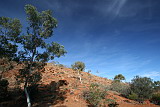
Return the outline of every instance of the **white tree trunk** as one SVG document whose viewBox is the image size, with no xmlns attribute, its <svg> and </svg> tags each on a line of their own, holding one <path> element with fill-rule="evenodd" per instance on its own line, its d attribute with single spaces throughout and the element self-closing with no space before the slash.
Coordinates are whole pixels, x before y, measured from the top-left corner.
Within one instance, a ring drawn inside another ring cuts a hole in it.
<svg viewBox="0 0 160 107">
<path fill-rule="evenodd" d="M 79 78 L 82 85 L 82 80 L 81 75 L 79 70 L 78 72 Z"/>
<path fill-rule="evenodd" d="M 82 84 L 82 79 L 80 75 L 79 76 L 80 81 Z"/>
<path fill-rule="evenodd" d="M 31 103 L 29 95 L 27 91 L 27 88 L 25 86 L 25 94 L 27 99 L 27 103 L 28 107 L 31 107 Z"/>
</svg>

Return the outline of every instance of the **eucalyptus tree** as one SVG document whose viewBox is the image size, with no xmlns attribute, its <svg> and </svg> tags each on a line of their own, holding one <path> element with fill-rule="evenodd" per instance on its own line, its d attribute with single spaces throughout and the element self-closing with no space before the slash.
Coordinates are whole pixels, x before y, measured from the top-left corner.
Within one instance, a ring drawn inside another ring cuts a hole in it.
<svg viewBox="0 0 160 107">
<path fill-rule="evenodd" d="M 121 74 L 119 74 L 114 77 L 114 81 L 118 81 L 119 82 L 126 79 L 125 78 L 122 74 Z"/>
<path fill-rule="evenodd" d="M 84 71 L 85 67 L 85 64 L 83 62 L 79 61 L 75 62 L 75 63 L 71 65 L 73 70 L 76 70 L 78 73 L 80 81 L 82 84 L 81 72 Z"/>
<path fill-rule="evenodd" d="M 19 70 L 19 74 L 17 75 L 17 79 L 18 81 L 23 83 L 24 85 L 24 89 L 27 100 L 28 107 L 32 107 L 31 106 L 30 94 L 27 88 L 35 84 L 40 81 L 41 77 L 41 70 L 42 72 L 46 61 L 52 60 L 56 57 L 58 57 L 58 58 L 66 53 L 64 46 L 61 45 L 55 42 L 53 42 L 49 44 L 46 43 L 46 39 L 47 39 L 53 35 L 53 29 L 57 27 L 57 21 L 52 15 L 52 11 L 50 10 L 46 10 L 41 12 L 37 11 L 37 8 L 31 5 L 25 5 L 25 10 L 27 17 L 28 26 L 22 35 L 21 33 L 20 35 L 20 31 L 18 28 L 21 28 L 21 24 L 20 24 L 18 19 L 13 19 L 16 23 L 11 26 L 12 27 L 17 26 L 18 30 L 15 31 L 9 28 L 4 32 L 7 34 L 6 37 L 10 37 L 10 41 L 8 42 L 12 43 L 14 41 L 20 45 L 13 45 L 14 48 L 13 53 L 15 53 L 17 48 L 15 47 L 20 46 L 21 50 L 17 52 L 17 58 L 19 62 L 23 65 L 21 69 Z M 8 23 L 5 21 L 0 25 L 5 25 Z M 4 47 L 2 45 L 0 48 Z M 4 39 L 5 37 L 1 38 Z M 6 48 L 4 48 L 4 49 L 8 49 Z"/>
</svg>

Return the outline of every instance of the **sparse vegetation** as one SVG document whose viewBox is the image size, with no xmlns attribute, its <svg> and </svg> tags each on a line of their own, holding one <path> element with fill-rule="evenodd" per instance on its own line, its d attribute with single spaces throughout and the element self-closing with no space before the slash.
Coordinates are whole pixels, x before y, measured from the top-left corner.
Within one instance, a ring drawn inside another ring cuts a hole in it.
<svg viewBox="0 0 160 107">
<path fill-rule="evenodd" d="M 98 84 L 92 83 L 90 86 L 90 87 L 89 91 L 85 91 L 84 94 L 84 98 L 88 101 L 91 106 L 96 107 L 100 106 L 101 104 L 105 104 L 103 103 L 105 98 L 107 94 L 107 90 L 106 92 L 103 88 L 102 90 L 101 88 Z"/>
</svg>

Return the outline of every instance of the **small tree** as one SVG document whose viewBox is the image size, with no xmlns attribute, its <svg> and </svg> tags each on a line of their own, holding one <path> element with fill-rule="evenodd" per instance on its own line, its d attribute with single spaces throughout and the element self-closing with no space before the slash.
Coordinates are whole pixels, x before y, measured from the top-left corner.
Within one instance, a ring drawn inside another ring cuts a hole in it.
<svg viewBox="0 0 160 107">
<path fill-rule="evenodd" d="M 119 74 L 114 77 L 114 81 L 118 81 L 119 82 L 126 79 L 125 78 L 122 74 L 121 74 Z"/>
<path fill-rule="evenodd" d="M 131 80 L 131 85 L 130 83 L 131 89 L 131 91 L 136 94 L 138 95 L 138 100 L 143 101 L 146 99 L 150 98 L 153 92 L 153 83 L 151 79 L 152 78 L 144 77 L 135 76 L 135 78 Z"/>
<path fill-rule="evenodd" d="M 79 61 L 75 62 L 75 63 L 71 65 L 73 70 L 76 70 L 78 73 L 81 84 L 82 83 L 81 79 L 82 81 L 81 76 L 81 72 L 84 71 L 85 67 L 85 64 L 82 62 Z"/>
</svg>

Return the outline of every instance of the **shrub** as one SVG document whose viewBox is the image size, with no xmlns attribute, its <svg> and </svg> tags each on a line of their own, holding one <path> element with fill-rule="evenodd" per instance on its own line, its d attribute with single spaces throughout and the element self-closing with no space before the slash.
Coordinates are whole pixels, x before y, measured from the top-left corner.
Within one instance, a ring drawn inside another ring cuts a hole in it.
<svg viewBox="0 0 160 107">
<path fill-rule="evenodd" d="M 107 95 L 106 90 L 105 92 L 102 88 L 101 90 L 101 87 L 97 84 L 94 83 L 90 85 L 90 87 L 89 91 L 84 92 L 84 96 L 85 100 L 87 100 L 91 106 L 96 107 L 100 106 L 102 104 L 99 104 L 103 101 L 101 100 L 104 100 L 106 95 Z"/>
<path fill-rule="evenodd" d="M 128 95 L 128 98 L 132 100 L 137 100 L 138 99 L 138 95 L 137 94 L 132 92 L 132 93 Z"/>
<path fill-rule="evenodd" d="M 131 91 L 138 95 L 138 100 L 140 101 L 144 101 L 145 99 L 149 99 L 151 96 L 153 92 L 153 87 L 154 85 L 151 79 L 147 77 L 141 77 L 137 76 L 133 79 L 132 80 L 130 85 L 131 87 Z"/>
<path fill-rule="evenodd" d="M 126 97 L 129 95 L 130 91 L 130 86 L 126 84 L 116 81 L 113 81 L 110 87 L 110 90 L 115 91 L 119 93 L 122 93 L 120 94 Z"/>
<path fill-rule="evenodd" d="M 160 92 L 156 93 L 155 92 L 152 96 L 151 101 L 152 102 L 156 104 L 160 105 Z"/>
</svg>

